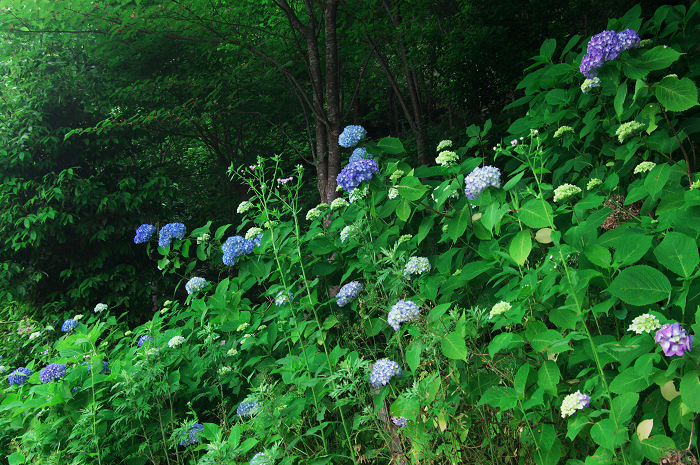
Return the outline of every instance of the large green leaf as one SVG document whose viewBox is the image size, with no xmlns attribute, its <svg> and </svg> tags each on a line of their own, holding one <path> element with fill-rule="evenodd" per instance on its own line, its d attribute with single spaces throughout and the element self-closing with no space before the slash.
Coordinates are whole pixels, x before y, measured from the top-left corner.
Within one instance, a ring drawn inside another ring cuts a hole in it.
<svg viewBox="0 0 700 465">
<path fill-rule="evenodd" d="M 591 437 L 596 443 L 605 449 L 614 450 L 625 443 L 628 439 L 627 430 L 616 428 L 614 421 L 608 418 L 609 419 L 604 419 L 596 423 L 592 426 L 590 431 Z"/>
<path fill-rule="evenodd" d="M 523 265 L 532 249 L 532 242 L 530 232 L 527 228 L 519 232 L 512 240 L 509 248 L 509 252 L 511 256 L 519 265 Z"/>
<path fill-rule="evenodd" d="M 397 188 L 400 195 L 405 199 L 411 201 L 416 201 L 420 199 L 425 193 L 428 188 L 421 183 L 419 179 L 413 176 L 407 176 L 402 178 Z"/>
<path fill-rule="evenodd" d="M 466 361 L 467 350 L 464 337 L 460 333 L 455 331 L 448 334 L 443 338 L 441 340 L 441 352 L 447 357 L 451 359 L 456 359 Z"/>
<path fill-rule="evenodd" d="M 656 434 L 641 441 L 643 455 L 649 460 L 658 464 L 660 458 L 668 453 L 669 450 L 676 448 L 675 442 L 670 438 L 661 434 Z"/>
<path fill-rule="evenodd" d="M 411 213 L 411 206 L 409 201 L 404 198 L 400 201 L 396 207 L 396 214 L 399 219 L 406 222 L 409 218 Z"/>
<path fill-rule="evenodd" d="M 635 392 L 628 392 L 615 397 L 613 400 L 614 413 L 617 424 L 620 426 L 626 425 L 631 420 L 639 402 L 639 394 Z"/>
<path fill-rule="evenodd" d="M 622 270 L 607 289 L 612 295 L 631 305 L 648 305 L 669 298 L 671 290 L 671 285 L 667 277 L 659 271 L 647 265 L 637 265 Z"/>
<path fill-rule="evenodd" d="M 453 216 L 448 222 L 448 234 L 453 241 L 455 241 L 464 234 L 471 220 L 470 218 L 471 214 L 470 210 L 466 208 L 456 211 Z"/>
<path fill-rule="evenodd" d="M 559 368 L 555 362 L 547 359 L 541 366 L 538 372 L 538 385 L 544 389 L 544 391 L 554 396 L 557 394 L 557 385 L 561 378 L 561 374 Z"/>
<path fill-rule="evenodd" d="M 659 246 L 654 250 L 654 254 L 659 262 L 667 268 L 680 276 L 687 278 L 693 274 L 695 269 L 700 263 L 700 257 L 695 240 L 679 232 L 668 232 Z"/>
<path fill-rule="evenodd" d="M 643 257 L 651 246 L 652 239 L 652 235 L 635 235 L 633 240 L 631 239 L 618 241 L 616 244 L 616 249 L 613 258 L 613 268 L 619 268 L 633 264 Z"/>
<path fill-rule="evenodd" d="M 667 110 L 674 111 L 684 111 L 698 104 L 698 93 L 697 88 L 693 81 L 688 78 L 678 79 L 678 76 L 670 75 L 654 86 L 655 93 L 658 100 Z"/>
<path fill-rule="evenodd" d="M 400 139 L 392 137 L 385 137 L 378 142 L 377 146 L 387 153 L 394 154 L 399 154 L 405 152 L 405 150 L 400 140 Z"/>
<path fill-rule="evenodd" d="M 650 381 L 638 373 L 633 367 L 629 367 L 615 377 L 609 387 L 611 392 L 618 394 L 623 394 L 631 392 L 635 393 L 640 392 L 647 388 L 650 384 Z"/>
<path fill-rule="evenodd" d="M 681 399 L 692 412 L 700 413 L 700 381 L 697 372 L 691 371 L 686 373 L 681 380 L 680 387 Z"/>
<path fill-rule="evenodd" d="M 537 229 L 550 226 L 552 225 L 552 208 L 549 203 L 540 199 L 532 199 L 524 204 L 518 211 L 518 218 L 527 226 Z"/>
</svg>

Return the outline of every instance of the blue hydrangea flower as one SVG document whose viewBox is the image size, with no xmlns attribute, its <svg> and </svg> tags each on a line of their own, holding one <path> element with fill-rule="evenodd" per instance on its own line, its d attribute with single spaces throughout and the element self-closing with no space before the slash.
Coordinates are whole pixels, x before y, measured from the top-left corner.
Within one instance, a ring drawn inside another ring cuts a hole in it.
<svg viewBox="0 0 700 465">
<path fill-rule="evenodd" d="M 339 145 L 345 148 L 355 147 L 359 141 L 363 139 L 367 135 L 367 131 L 363 127 L 359 125 L 348 125 L 339 136 Z"/>
<path fill-rule="evenodd" d="M 110 370 L 108 362 L 107 362 L 103 360 L 102 362 L 103 368 L 99 373 L 100 374 L 110 374 Z M 92 365 L 88 363 L 83 364 L 86 365 L 88 373 L 92 372 L 91 371 Z"/>
<path fill-rule="evenodd" d="M 159 235 L 159 247 L 168 247 L 170 244 L 173 238 L 179 239 L 183 239 L 186 229 L 183 223 L 170 223 L 161 228 Z"/>
<path fill-rule="evenodd" d="M 143 224 L 137 228 L 136 233 L 134 239 L 134 243 L 137 244 L 143 243 L 148 241 L 156 231 L 155 227 L 149 224 Z"/>
<path fill-rule="evenodd" d="M 15 384 L 19 385 L 23 385 L 29 377 L 33 374 L 32 370 L 24 367 L 20 367 L 10 373 L 7 378 L 10 386 Z"/>
<path fill-rule="evenodd" d="M 475 200 L 486 187 L 491 186 L 500 188 L 501 184 L 501 173 L 499 169 L 492 166 L 487 166 L 483 167 L 478 167 L 471 172 L 465 179 L 465 194 L 469 200 Z"/>
<path fill-rule="evenodd" d="M 45 384 L 52 381 L 57 380 L 63 377 L 66 373 L 66 365 L 52 363 L 42 370 L 41 371 L 39 376 L 41 382 Z"/>
<path fill-rule="evenodd" d="M 151 337 L 148 335 L 144 335 L 140 337 L 139 337 L 137 341 L 138 347 L 141 347 L 146 341 L 151 340 Z"/>
<path fill-rule="evenodd" d="M 293 300 L 293 296 L 292 292 L 288 291 L 280 291 L 275 298 L 275 305 L 277 306 L 281 306 L 289 303 Z"/>
<path fill-rule="evenodd" d="M 364 148 L 356 148 L 353 152 L 349 159 L 349 163 L 351 163 L 359 159 L 373 159 L 373 156 L 367 152 L 368 151 Z"/>
<path fill-rule="evenodd" d="M 107 310 L 108 306 L 106 304 L 102 303 L 98 303 L 94 308 L 94 312 L 96 313 L 100 313 L 106 310 Z"/>
<path fill-rule="evenodd" d="M 258 241 L 247 239 L 241 236 L 234 236 L 227 239 L 223 246 L 223 263 L 229 266 L 233 266 L 241 256 L 249 254 L 253 252 Z"/>
<path fill-rule="evenodd" d="M 185 288 L 189 296 L 194 293 L 198 292 L 205 288 L 209 283 L 204 278 L 198 277 L 193 277 L 186 283 Z"/>
<path fill-rule="evenodd" d="M 343 286 L 340 290 L 336 296 L 338 306 L 342 307 L 352 300 L 358 296 L 362 289 L 362 284 L 357 281 L 353 281 Z"/>
<path fill-rule="evenodd" d="M 197 436 L 199 432 L 203 431 L 203 424 L 193 424 L 187 432 L 183 431 L 180 433 L 180 439 L 179 445 L 186 447 L 186 446 L 195 444 L 199 442 L 199 440 Z"/>
<path fill-rule="evenodd" d="M 388 324 L 396 331 L 398 331 L 401 323 L 417 318 L 419 314 L 420 310 L 418 305 L 411 301 L 399 300 L 391 309 L 388 315 Z"/>
<path fill-rule="evenodd" d="M 358 159 L 345 166 L 336 179 L 337 184 L 346 190 L 350 192 L 360 185 L 364 181 L 368 181 L 372 178 L 373 174 L 379 171 L 378 165 L 375 159 Z"/>
<path fill-rule="evenodd" d="M 387 358 L 378 360 L 374 365 L 370 377 L 370 383 L 373 388 L 377 388 L 386 385 L 393 376 L 402 377 L 402 370 L 397 363 Z"/>
<path fill-rule="evenodd" d="M 582 60 L 580 67 L 580 72 L 588 79 L 594 79 L 598 73 L 598 69 L 605 61 L 612 60 L 618 57 L 621 52 L 638 46 L 641 40 L 637 33 L 629 28 L 619 33 L 613 30 L 607 30 L 602 32 L 591 38 L 587 48 L 587 53 Z"/>
<path fill-rule="evenodd" d="M 61 327 L 61 331 L 64 332 L 68 332 L 73 330 L 79 325 L 78 321 L 72 318 L 70 319 L 65 320 Z"/>
<path fill-rule="evenodd" d="M 421 274 L 427 271 L 430 271 L 431 267 L 430 263 L 428 259 L 424 257 L 414 257 L 416 256 L 410 258 L 405 267 L 404 274 L 409 277 L 413 274 Z"/>
<path fill-rule="evenodd" d="M 251 465 L 271 465 L 272 463 L 270 458 L 267 454 L 263 452 L 258 452 L 260 453 L 255 454 L 249 463 Z"/>
<path fill-rule="evenodd" d="M 244 401 L 238 406 L 237 410 L 237 414 L 239 417 L 248 416 L 252 416 L 256 414 L 258 409 L 258 402 L 248 402 Z"/>
</svg>

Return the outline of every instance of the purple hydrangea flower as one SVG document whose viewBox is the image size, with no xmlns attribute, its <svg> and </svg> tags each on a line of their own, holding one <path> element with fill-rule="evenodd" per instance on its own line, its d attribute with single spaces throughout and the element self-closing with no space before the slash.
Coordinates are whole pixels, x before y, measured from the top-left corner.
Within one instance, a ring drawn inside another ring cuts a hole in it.
<svg viewBox="0 0 700 465">
<path fill-rule="evenodd" d="M 186 229 L 183 223 L 170 223 L 161 228 L 159 235 L 159 247 L 168 247 L 170 244 L 173 238 L 181 239 L 185 236 Z"/>
<path fill-rule="evenodd" d="M 241 256 L 252 253 L 256 246 L 256 240 L 246 239 L 241 236 L 234 236 L 227 239 L 223 246 L 223 263 L 229 266 L 231 266 L 235 264 Z"/>
<path fill-rule="evenodd" d="M 607 30 L 602 32 L 591 38 L 587 48 L 587 53 L 582 60 L 580 68 L 581 73 L 588 79 L 592 79 L 596 77 L 598 73 L 598 69 L 605 61 L 612 60 L 618 57 L 621 52 L 638 46 L 641 40 L 637 33 L 629 28 L 619 33 L 613 30 Z"/>
<path fill-rule="evenodd" d="M 50 364 L 40 372 L 40 381 L 45 384 L 52 381 L 57 380 L 63 377 L 66 373 L 66 365 L 53 363 Z"/>
<path fill-rule="evenodd" d="M 245 401 L 240 403 L 237 409 L 237 414 L 239 417 L 248 416 L 252 416 L 257 412 L 258 406 L 258 402 L 247 402 Z"/>
<path fill-rule="evenodd" d="M 339 145 L 345 148 L 355 147 L 359 141 L 363 139 L 367 135 L 367 131 L 363 127 L 359 125 L 348 125 L 339 136 Z"/>
<path fill-rule="evenodd" d="M 362 284 L 357 281 L 353 281 L 343 286 L 340 290 L 336 296 L 337 298 L 337 304 L 341 307 L 345 306 L 350 301 L 358 296 L 362 289 Z"/>
<path fill-rule="evenodd" d="M 469 200 L 475 200 L 481 193 L 484 189 L 490 186 L 500 188 L 501 184 L 501 173 L 499 169 L 492 166 L 487 166 L 483 167 L 476 167 L 465 179 L 465 194 Z"/>
<path fill-rule="evenodd" d="M 578 392 L 566 396 L 562 403 L 561 409 L 561 413 L 562 419 L 572 415 L 577 410 L 581 410 L 589 405 L 591 399 L 588 395 L 580 393 L 580 391 L 576 391 Z"/>
<path fill-rule="evenodd" d="M 156 231 L 155 227 L 149 224 L 143 224 L 137 228 L 136 233 L 134 239 L 134 243 L 137 244 L 143 243 L 148 241 Z"/>
<path fill-rule="evenodd" d="M 402 377 L 402 370 L 397 363 L 387 358 L 378 360 L 374 365 L 370 377 L 370 384 L 374 389 L 387 384 L 393 376 Z"/>
<path fill-rule="evenodd" d="M 79 325 L 78 321 L 72 318 L 70 319 L 65 320 L 61 327 L 61 331 L 64 332 L 68 332 L 73 330 Z"/>
<path fill-rule="evenodd" d="M 209 284 L 204 278 L 198 277 L 193 277 L 186 283 L 185 288 L 188 294 L 189 295 L 202 290 Z"/>
<path fill-rule="evenodd" d="M 140 337 L 139 337 L 137 341 L 138 347 L 141 347 L 146 341 L 151 340 L 151 337 L 148 335 L 144 335 Z"/>
<path fill-rule="evenodd" d="M 203 431 L 203 424 L 193 424 L 187 432 L 182 431 L 180 434 L 180 440 L 179 445 L 186 446 L 194 444 L 200 442 L 197 436 L 199 432 Z"/>
<path fill-rule="evenodd" d="M 345 166 L 336 179 L 337 184 L 346 190 L 350 192 L 360 185 L 363 181 L 367 181 L 371 179 L 374 173 L 378 172 L 379 170 L 376 160 L 370 159 L 358 159 Z"/>
<path fill-rule="evenodd" d="M 10 386 L 14 385 L 12 384 L 23 385 L 29 377 L 33 374 L 32 370 L 24 367 L 20 367 L 13 371 L 7 378 Z"/>
<path fill-rule="evenodd" d="M 408 419 L 404 417 L 398 417 L 392 416 L 392 421 L 397 427 L 401 427 L 401 428 L 405 427 L 408 423 Z"/>
<path fill-rule="evenodd" d="M 373 156 L 367 152 L 368 151 L 364 148 L 356 148 L 353 152 L 349 159 L 350 164 L 351 163 L 359 159 L 373 159 Z"/>
<path fill-rule="evenodd" d="M 681 327 L 679 323 L 674 323 L 672 324 L 664 324 L 656 333 L 655 338 L 655 342 L 659 343 L 665 355 L 669 357 L 675 355 L 681 356 L 687 351 L 691 351 L 691 347 L 693 339 L 693 335 L 688 335 L 685 329 Z"/>
<path fill-rule="evenodd" d="M 418 305 L 411 301 L 399 300 L 391 309 L 388 315 L 388 324 L 397 332 L 400 328 L 400 324 L 418 317 L 420 310 Z"/>
</svg>

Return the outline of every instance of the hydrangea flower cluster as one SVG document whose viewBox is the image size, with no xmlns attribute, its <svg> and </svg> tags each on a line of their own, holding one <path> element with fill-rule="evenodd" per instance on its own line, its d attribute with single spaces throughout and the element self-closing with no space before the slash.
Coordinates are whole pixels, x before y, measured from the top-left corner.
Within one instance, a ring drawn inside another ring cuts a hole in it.
<svg viewBox="0 0 700 465">
<path fill-rule="evenodd" d="M 37 331 L 38 332 L 34 332 L 29 335 L 29 339 L 30 341 L 35 339 L 41 336 L 41 332 Z"/>
<path fill-rule="evenodd" d="M 588 94 L 593 88 L 601 86 L 600 85 L 600 78 L 596 77 L 592 78 L 594 79 L 585 79 L 581 86 L 580 87 L 583 94 Z"/>
<path fill-rule="evenodd" d="M 628 329 L 628 331 L 634 331 L 636 334 L 649 333 L 660 328 L 661 326 L 659 321 L 657 317 L 653 315 L 647 313 L 639 316 L 633 319 L 632 323 Z"/>
<path fill-rule="evenodd" d="M 556 131 L 554 135 L 554 138 L 559 138 L 567 134 L 573 133 L 574 131 L 572 127 L 568 126 L 560 126 Z"/>
<path fill-rule="evenodd" d="M 601 180 L 597 178 L 592 178 L 587 184 L 587 190 L 590 190 L 602 184 L 602 180 Z"/>
<path fill-rule="evenodd" d="M 186 446 L 198 443 L 199 441 L 198 436 L 197 438 L 198 433 L 203 431 L 203 424 L 193 424 L 186 433 L 184 430 L 180 434 L 180 440 L 179 445 L 187 447 Z"/>
<path fill-rule="evenodd" d="M 453 144 L 454 143 L 450 140 L 442 140 L 438 145 L 436 151 L 438 151 L 438 152 L 444 149 L 451 147 Z"/>
<path fill-rule="evenodd" d="M 420 311 L 420 309 L 418 305 L 411 301 L 399 300 L 396 304 L 391 307 L 388 316 L 388 324 L 397 332 L 400 328 L 400 324 L 404 322 L 418 318 Z"/>
<path fill-rule="evenodd" d="M 400 236 L 397 242 L 400 244 L 404 242 L 407 242 L 411 240 L 413 236 L 414 235 L 409 234 L 405 234 Z"/>
<path fill-rule="evenodd" d="M 370 377 L 370 383 L 373 388 L 377 388 L 386 385 L 393 376 L 402 377 L 402 370 L 397 363 L 387 358 L 378 360 L 374 365 Z"/>
<path fill-rule="evenodd" d="M 313 221 L 319 218 L 323 215 L 323 212 L 318 209 L 319 208 L 314 207 L 308 211 L 306 216 L 306 220 L 311 221 Z"/>
<path fill-rule="evenodd" d="M 342 207 L 348 206 L 350 204 L 343 198 L 336 198 L 331 202 L 330 206 L 331 210 L 335 210 Z"/>
<path fill-rule="evenodd" d="M 630 121 L 619 126 L 616 131 L 616 136 L 618 136 L 619 143 L 623 143 L 627 139 L 633 136 L 638 133 L 643 129 L 644 129 L 645 125 L 636 121 Z"/>
<path fill-rule="evenodd" d="M 357 188 L 351 191 L 349 195 L 349 201 L 350 203 L 354 203 L 355 201 L 363 199 L 367 197 L 369 193 L 369 186 L 365 184 L 364 186 L 360 187 Z"/>
<path fill-rule="evenodd" d="M 19 385 L 23 385 L 26 381 L 33 373 L 33 371 L 29 369 L 24 367 L 20 367 L 15 370 L 8 375 L 7 379 L 10 386 L 15 384 Z"/>
<path fill-rule="evenodd" d="M 205 288 L 209 284 L 206 279 L 199 277 L 193 277 L 186 283 L 185 288 L 189 296 L 194 293 L 198 292 Z"/>
<path fill-rule="evenodd" d="M 400 170 L 395 170 L 390 176 L 390 180 L 392 183 L 396 183 L 398 179 L 402 177 L 404 175 L 404 171 Z"/>
<path fill-rule="evenodd" d="M 409 277 L 413 274 L 421 274 L 425 272 L 430 271 L 431 267 L 430 263 L 427 258 L 423 257 L 416 257 L 414 256 L 409 259 L 405 267 L 404 274 Z"/>
<path fill-rule="evenodd" d="M 484 167 L 476 167 L 465 179 L 465 194 L 469 200 L 475 200 L 486 187 L 490 186 L 500 188 L 501 184 L 501 173 L 499 169 L 492 166 L 486 166 Z"/>
<path fill-rule="evenodd" d="M 355 147 L 359 142 L 361 140 L 367 136 L 367 132 L 362 126 L 358 125 L 350 125 L 345 127 L 345 128 L 339 137 L 339 145 L 345 148 Z"/>
<path fill-rule="evenodd" d="M 223 366 L 218 369 L 218 374 L 221 376 L 223 376 L 232 371 L 232 368 L 229 366 Z"/>
<path fill-rule="evenodd" d="M 336 179 L 337 184 L 347 191 L 352 191 L 364 181 L 368 181 L 372 178 L 373 174 L 379 171 L 378 165 L 375 159 L 358 159 L 346 165 L 338 175 Z"/>
<path fill-rule="evenodd" d="M 66 365 L 54 363 L 50 364 L 40 372 L 40 381 L 45 384 L 58 379 L 62 378 L 66 373 Z"/>
<path fill-rule="evenodd" d="M 392 416 L 391 421 L 398 427 L 404 428 L 403 427 L 407 426 L 409 420 L 407 418 L 403 417 L 398 417 Z"/>
<path fill-rule="evenodd" d="M 590 397 L 577 391 L 578 392 L 566 396 L 562 403 L 561 409 L 561 413 L 562 419 L 572 415 L 577 410 L 581 410 L 590 404 Z"/>
<path fill-rule="evenodd" d="M 102 363 L 103 367 L 99 374 L 109 374 L 110 370 L 108 362 L 107 362 L 103 360 Z M 88 373 L 92 372 L 91 371 L 92 365 L 87 363 L 84 365 L 86 365 Z"/>
<path fill-rule="evenodd" d="M 397 188 L 395 187 L 393 187 L 389 189 L 388 196 L 389 199 L 394 199 L 398 197 L 399 196 L 399 192 Z"/>
<path fill-rule="evenodd" d="M 238 406 L 236 412 L 239 417 L 248 416 L 252 416 L 256 414 L 258 409 L 258 402 L 250 402 L 244 401 Z"/>
<path fill-rule="evenodd" d="M 351 163 L 359 159 L 373 159 L 373 156 L 367 152 L 368 151 L 364 148 L 356 148 L 353 152 L 349 159 L 350 164 Z"/>
<path fill-rule="evenodd" d="M 444 167 L 448 167 L 452 166 L 455 162 L 459 160 L 459 156 L 455 152 L 446 150 L 439 153 L 438 157 L 435 159 L 436 163 Z"/>
<path fill-rule="evenodd" d="M 146 341 L 151 340 L 151 337 L 148 335 L 144 335 L 140 337 L 139 337 L 137 341 L 138 347 L 141 347 Z"/>
<path fill-rule="evenodd" d="M 108 306 L 106 304 L 102 303 L 98 303 L 94 308 L 94 312 L 96 313 L 100 313 L 106 310 L 107 310 Z"/>
<path fill-rule="evenodd" d="M 260 246 L 260 240 L 262 239 L 263 229 L 262 229 L 258 227 L 252 227 L 246 232 L 245 239 L 254 240 L 252 241 L 256 242 L 256 246 Z"/>
<path fill-rule="evenodd" d="M 358 227 L 355 224 L 344 227 L 340 234 L 341 243 L 344 243 L 346 239 L 355 235 L 360 232 Z"/>
<path fill-rule="evenodd" d="M 233 266 L 241 256 L 252 253 L 256 245 L 253 239 L 246 239 L 240 236 L 234 236 L 227 239 L 223 246 L 223 263 L 229 266 Z"/>
<path fill-rule="evenodd" d="M 197 238 L 197 243 L 198 245 L 207 243 L 211 237 L 211 235 L 207 233 L 205 233 L 198 237 Z"/>
<path fill-rule="evenodd" d="M 558 187 L 554 191 L 554 201 L 557 202 L 560 200 L 563 200 L 569 197 L 577 194 L 581 192 L 581 189 L 576 186 L 571 184 L 565 183 Z"/>
<path fill-rule="evenodd" d="M 293 294 L 289 291 L 280 291 L 275 298 L 275 302 L 276 306 L 281 306 L 290 303 L 293 299 Z"/>
<path fill-rule="evenodd" d="M 137 228 L 136 233 L 134 239 L 134 243 L 137 244 L 143 243 L 148 241 L 156 231 L 155 227 L 149 224 L 143 224 Z"/>
<path fill-rule="evenodd" d="M 693 335 L 688 335 L 685 329 L 678 323 L 674 323 L 672 324 L 665 324 L 657 331 L 654 339 L 661 347 L 665 355 L 669 357 L 675 355 L 681 356 L 687 351 L 691 351 L 691 347 L 693 339 Z"/>
<path fill-rule="evenodd" d="M 185 338 L 182 336 L 175 336 L 169 340 L 168 345 L 171 348 L 176 348 L 183 344 L 185 342 Z"/>
<path fill-rule="evenodd" d="M 263 452 L 258 452 L 260 453 L 255 454 L 249 463 L 251 465 L 271 465 L 272 463 L 271 459 L 270 458 L 267 454 Z"/>
<path fill-rule="evenodd" d="M 65 320 L 61 327 L 61 331 L 64 332 L 68 332 L 74 330 L 79 324 L 79 323 L 76 319 L 73 318 Z"/>
<path fill-rule="evenodd" d="M 336 294 L 338 306 L 342 307 L 358 296 L 362 289 L 362 284 L 357 281 L 353 281 L 341 287 L 341 288 L 337 295 Z"/>
<path fill-rule="evenodd" d="M 491 310 L 489 315 L 489 319 L 491 319 L 496 316 L 504 313 L 507 311 L 512 308 L 510 303 L 502 301 L 493 306 Z"/>
<path fill-rule="evenodd" d="M 159 247 L 169 247 L 173 238 L 179 239 L 183 239 L 186 229 L 183 223 L 170 223 L 161 228 L 159 235 Z"/>
<path fill-rule="evenodd" d="M 248 201 L 242 201 L 237 208 L 237 213 L 240 214 L 246 213 L 248 211 L 254 206 L 252 202 Z"/>
<path fill-rule="evenodd" d="M 637 33 L 631 29 L 627 29 L 618 33 L 613 30 L 606 30 L 592 37 L 588 45 L 587 53 L 583 58 L 580 67 L 580 72 L 585 75 L 587 79 L 592 79 L 597 76 L 599 67 L 606 61 L 616 59 L 621 52 L 638 46 L 641 40 Z"/>
<path fill-rule="evenodd" d="M 639 163 L 634 170 L 634 174 L 638 174 L 643 173 L 649 171 L 655 167 L 656 165 L 655 163 L 647 161 Z"/>
</svg>

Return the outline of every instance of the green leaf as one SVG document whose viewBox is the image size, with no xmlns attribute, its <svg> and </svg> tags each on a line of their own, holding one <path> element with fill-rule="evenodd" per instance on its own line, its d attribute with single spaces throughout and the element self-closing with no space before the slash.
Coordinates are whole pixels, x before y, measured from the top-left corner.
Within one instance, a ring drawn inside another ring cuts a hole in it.
<svg viewBox="0 0 700 465">
<path fill-rule="evenodd" d="M 471 213 L 469 209 L 467 208 L 456 211 L 453 216 L 448 222 L 448 235 L 453 241 L 457 241 L 464 233 L 469 225 Z"/>
<path fill-rule="evenodd" d="M 660 82 L 654 86 L 655 93 L 658 100 L 667 110 L 674 111 L 684 111 L 698 104 L 698 93 L 697 88 L 693 81 L 688 78 L 684 78 L 679 80 L 677 76 L 667 76 Z"/>
<path fill-rule="evenodd" d="M 405 199 L 401 199 L 401 200 L 396 207 L 396 214 L 398 218 L 403 221 L 408 221 L 411 213 L 411 206 L 409 201 Z"/>
<path fill-rule="evenodd" d="M 624 426 L 631 420 L 639 402 L 639 394 L 634 392 L 628 392 L 614 398 L 612 403 L 614 408 L 614 412 L 617 423 L 620 426 Z"/>
<path fill-rule="evenodd" d="M 616 394 L 635 393 L 640 392 L 645 389 L 650 385 L 650 381 L 638 373 L 633 367 L 629 367 L 615 377 L 609 387 L 611 392 Z"/>
<path fill-rule="evenodd" d="M 538 372 L 538 384 L 545 392 L 555 396 L 557 395 L 557 385 L 561 377 L 561 373 L 555 361 L 547 360 L 541 366 Z"/>
<path fill-rule="evenodd" d="M 633 264 L 643 257 L 651 246 L 652 239 L 652 235 L 635 235 L 633 240 L 618 241 L 615 246 L 615 252 L 613 258 L 613 268 L 619 268 Z"/>
<path fill-rule="evenodd" d="M 378 142 L 377 146 L 387 153 L 392 154 L 399 154 L 405 152 L 405 150 L 401 142 L 398 138 L 390 137 L 385 137 Z"/>
<path fill-rule="evenodd" d="M 518 219 L 531 228 L 537 229 L 551 226 L 553 216 L 552 215 L 552 208 L 549 203 L 540 199 L 532 199 L 523 205 L 518 211 Z"/>
<path fill-rule="evenodd" d="M 465 340 L 459 332 L 455 331 L 441 339 L 441 348 L 443 355 L 451 359 L 456 359 L 466 361 L 467 350 Z"/>
<path fill-rule="evenodd" d="M 413 176 L 407 176 L 402 178 L 397 188 L 401 197 L 407 200 L 412 201 L 416 201 L 420 199 L 425 193 L 428 188 L 421 183 L 419 179 Z"/>
<path fill-rule="evenodd" d="M 554 89 L 550 91 L 545 95 L 545 101 L 551 105 L 556 106 L 562 106 L 568 104 L 569 97 L 567 91 L 560 89 Z"/>
<path fill-rule="evenodd" d="M 418 342 L 414 342 L 411 346 L 406 353 L 406 361 L 411 371 L 415 373 L 417 368 L 420 363 L 420 355 L 424 347 Z"/>
<path fill-rule="evenodd" d="M 680 387 L 681 399 L 692 412 L 700 413 L 700 381 L 697 372 L 693 371 L 690 371 L 683 376 L 680 383 Z"/>
<path fill-rule="evenodd" d="M 505 350 L 514 347 L 519 346 L 523 344 L 523 340 L 521 336 L 517 334 L 513 333 L 502 333 L 493 338 L 493 339 L 489 344 L 488 349 L 489 355 L 493 358 L 495 354 L 502 350 Z"/>
<path fill-rule="evenodd" d="M 691 277 L 700 262 L 700 257 L 695 240 L 679 232 L 668 232 L 659 246 L 654 250 L 654 254 L 659 262 L 667 268 L 677 274 L 685 278 Z"/>
<path fill-rule="evenodd" d="M 625 443 L 628 440 L 627 429 L 616 429 L 614 421 L 608 418 L 595 423 L 591 428 L 590 433 L 591 437 L 597 444 L 606 449 L 614 450 Z"/>
<path fill-rule="evenodd" d="M 668 68 L 671 64 L 678 60 L 682 54 L 674 49 L 666 46 L 657 46 L 652 49 L 647 51 L 640 57 L 639 61 L 644 67 L 650 71 Z"/>
<path fill-rule="evenodd" d="M 644 181 L 644 185 L 648 193 L 653 197 L 657 194 L 662 191 L 668 180 L 671 173 L 671 167 L 667 164 L 664 163 L 656 166 L 650 171 Z"/>
<path fill-rule="evenodd" d="M 616 95 L 614 99 L 614 106 L 616 114 L 619 118 L 621 116 L 624 110 L 624 104 L 628 91 L 627 86 L 627 82 L 625 81 L 619 85 Z"/>
<path fill-rule="evenodd" d="M 561 333 L 557 331 L 552 329 L 548 329 L 548 330 L 538 333 L 533 337 L 531 338 L 530 343 L 533 349 L 538 352 L 543 352 L 552 344 L 562 339 L 563 337 Z"/>
<path fill-rule="evenodd" d="M 524 363 L 518 370 L 514 378 L 513 385 L 521 401 L 524 397 L 527 384 L 527 380 L 529 373 L 530 369 L 530 365 L 528 363 Z"/>
<path fill-rule="evenodd" d="M 664 435 L 657 434 L 641 441 L 643 455 L 649 460 L 658 464 L 660 458 L 668 453 L 669 450 L 677 448 L 675 442 L 670 438 Z"/>
<path fill-rule="evenodd" d="M 647 265 L 637 265 L 622 270 L 607 289 L 612 295 L 631 305 L 648 305 L 669 298 L 671 291 L 671 285 L 667 277 L 657 270 Z"/>
<path fill-rule="evenodd" d="M 530 231 L 527 229 L 519 232 L 512 240 L 509 248 L 509 252 L 511 256 L 519 265 L 523 265 L 532 249 L 532 243 Z"/>
</svg>

